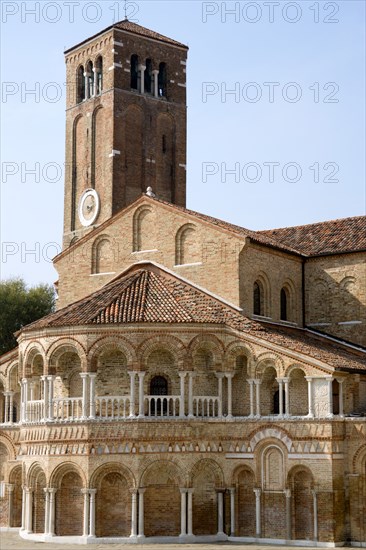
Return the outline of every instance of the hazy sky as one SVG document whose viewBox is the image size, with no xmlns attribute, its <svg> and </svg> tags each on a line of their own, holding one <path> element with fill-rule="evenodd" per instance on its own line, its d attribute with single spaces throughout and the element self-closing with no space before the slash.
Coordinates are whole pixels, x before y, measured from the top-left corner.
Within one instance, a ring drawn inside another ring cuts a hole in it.
<svg viewBox="0 0 366 550">
<path fill-rule="evenodd" d="M 188 62 L 188 168 L 187 175 L 188 207 L 252 229 L 272 228 L 365 214 L 365 1 L 238 2 L 158 1 L 127 2 L 129 19 L 187 44 L 190 48 Z M 30 284 L 55 281 L 57 276 L 50 259 L 60 250 L 63 214 L 63 194 L 65 71 L 63 51 L 124 17 L 124 1 L 6 2 L 1 3 L 1 74 L 2 88 L 1 111 L 1 278 L 20 275 Z"/>
</svg>

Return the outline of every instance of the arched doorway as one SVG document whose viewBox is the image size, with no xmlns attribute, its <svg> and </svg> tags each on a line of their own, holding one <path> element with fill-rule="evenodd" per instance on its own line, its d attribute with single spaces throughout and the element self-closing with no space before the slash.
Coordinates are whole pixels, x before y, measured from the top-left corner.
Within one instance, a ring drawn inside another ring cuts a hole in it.
<svg viewBox="0 0 366 550">
<path fill-rule="evenodd" d="M 292 514 L 293 518 L 293 527 L 292 525 L 293 537 L 296 540 L 313 540 L 314 536 L 313 528 L 314 524 L 313 513 L 313 497 L 312 493 L 313 483 L 313 477 L 310 471 L 302 467 L 298 469 L 291 475 Z"/>
<path fill-rule="evenodd" d="M 108 471 L 100 475 L 97 486 L 96 501 L 96 537 L 126 537 L 130 535 L 131 521 L 131 505 L 130 507 L 131 496 L 129 490 L 128 481 L 121 471 L 116 470 Z"/>
<path fill-rule="evenodd" d="M 253 472 L 247 469 L 244 469 L 239 472 L 237 479 L 237 519 L 236 523 L 237 527 L 237 536 L 244 537 L 250 537 L 255 536 L 256 527 L 255 520 L 255 496 L 254 492 L 255 482 Z"/>
<path fill-rule="evenodd" d="M 55 531 L 57 536 L 81 536 L 83 533 L 83 496 L 81 492 L 83 485 L 80 475 L 74 471 L 69 471 L 63 475 L 58 491 L 56 493 L 56 514 Z"/>
</svg>

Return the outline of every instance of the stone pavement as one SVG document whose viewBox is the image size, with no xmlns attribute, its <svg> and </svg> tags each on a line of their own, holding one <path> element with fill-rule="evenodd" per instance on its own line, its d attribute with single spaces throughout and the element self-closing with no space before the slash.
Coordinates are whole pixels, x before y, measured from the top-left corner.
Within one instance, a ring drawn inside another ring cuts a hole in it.
<svg viewBox="0 0 366 550">
<path fill-rule="evenodd" d="M 152 545 L 128 544 L 98 544 L 86 545 L 64 544 L 57 544 L 28 541 L 23 540 L 16 533 L 8 532 L 0 532 L 0 550 L 79 550 L 86 548 L 93 550 L 147 550 Z M 222 550 L 225 548 L 232 550 L 242 550 L 248 547 L 252 550 L 268 550 L 271 548 L 274 550 L 284 548 L 281 546 L 277 546 L 250 544 L 226 543 L 200 544 L 153 544 L 153 550 L 159 550 Z M 286 550 L 299 550 L 299 547 L 290 547 L 286 546 Z M 306 547 L 306 550 L 320 550 L 313 547 Z"/>
</svg>

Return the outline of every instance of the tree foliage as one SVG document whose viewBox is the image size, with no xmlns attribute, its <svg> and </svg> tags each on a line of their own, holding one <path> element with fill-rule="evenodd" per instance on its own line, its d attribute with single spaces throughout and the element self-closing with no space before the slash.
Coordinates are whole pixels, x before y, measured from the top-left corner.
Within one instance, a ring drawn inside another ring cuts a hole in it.
<svg viewBox="0 0 366 550">
<path fill-rule="evenodd" d="M 0 281 L 0 355 L 16 347 L 17 343 L 14 333 L 30 323 L 37 320 L 53 311 L 55 306 L 55 293 L 52 285 L 41 284 L 34 287 L 28 288 L 24 280 L 17 278 Z"/>
</svg>

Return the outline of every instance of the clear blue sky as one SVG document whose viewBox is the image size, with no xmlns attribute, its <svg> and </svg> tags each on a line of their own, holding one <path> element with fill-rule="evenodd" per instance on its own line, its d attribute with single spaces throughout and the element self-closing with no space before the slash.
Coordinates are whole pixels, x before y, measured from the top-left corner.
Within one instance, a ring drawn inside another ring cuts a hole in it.
<svg viewBox="0 0 366 550">
<path fill-rule="evenodd" d="M 279 227 L 365 214 L 365 1 L 238 2 L 158 1 L 128 2 L 130 18 L 143 25 L 189 45 L 188 78 L 188 207 L 252 229 Z M 75 2 L 2 2 L 1 72 L 2 88 L 1 117 L 1 238 L 2 244 L 1 277 L 22 276 L 30 284 L 56 281 L 57 275 L 50 261 L 61 244 L 63 211 L 63 176 L 49 165 L 64 163 L 64 92 L 65 72 L 63 51 L 108 26 L 117 18 L 124 19 L 123 3 L 117 0 L 94 2 L 80 0 Z M 40 181 L 26 171 L 34 168 L 37 162 Z M 38 86 L 41 92 L 38 98 L 25 92 Z M 237 175 L 223 172 L 225 168 L 240 171 Z M 230 90 L 236 90 L 236 94 L 225 94 Z"/>
</svg>

